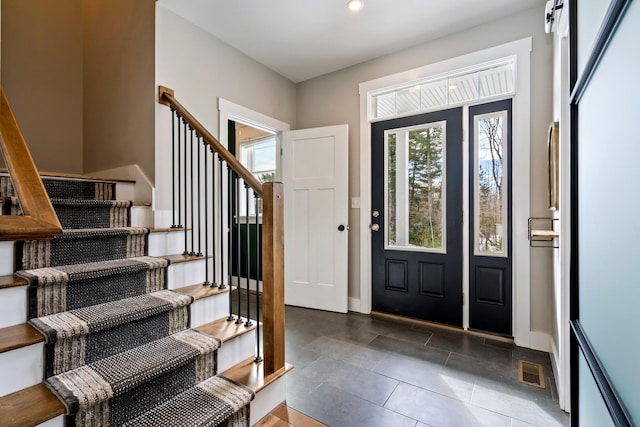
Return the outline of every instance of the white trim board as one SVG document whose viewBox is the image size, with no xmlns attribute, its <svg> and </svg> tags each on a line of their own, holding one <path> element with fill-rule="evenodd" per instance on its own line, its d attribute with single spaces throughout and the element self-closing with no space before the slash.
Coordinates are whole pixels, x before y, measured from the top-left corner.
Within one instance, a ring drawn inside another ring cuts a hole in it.
<svg viewBox="0 0 640 427">
<path fill-rule="evenodd" d="M 516 93 L 513 97 L 513 140 L 517 142 L 518 148 L 513 150 L 512 162 L 513 178 L 512 198 L 513 208 L 512 214 L 513 274 L 513 333 L 516 344 L 525 347 L 532 347 L 532 333 L 530 329 L 530 271 L 529 244 L 527 234 L 527 221 L 529 216 L 530 172 L 530 104 L 531 100 L 530 77 L 530 53 L 532 49 L 532 38 L 528 37 L 473 53 L 361 83 L 359 87 L 360 101 L 360 197 L 361 201 L 360 220 L 360 313 L 371 313 L 371 243 L 369 225 L 371 221 L 371 149 L 370 145 L 371 135 L 370 121 L 368 117 L 369 97 L 372 92 L 411 81 L 452 72 L 465 68 L 511 56 L 516 58 Z M 468 323 L 468 301 L 464 301 L 463 320 Z M 465 219 L 469 215 L 465 211 Z"/>
</svg>

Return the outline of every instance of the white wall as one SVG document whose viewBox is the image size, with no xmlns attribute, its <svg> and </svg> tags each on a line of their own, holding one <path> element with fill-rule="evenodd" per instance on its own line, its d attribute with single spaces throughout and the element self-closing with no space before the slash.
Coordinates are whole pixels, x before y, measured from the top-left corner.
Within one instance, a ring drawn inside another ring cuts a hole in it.
<svg viewBox="0 0 640 427">
<path fill-rule="evenodd" d="M 531 54 L 531 208 L 530 216 L 550 216 L 546 203 L 546 130 L 552 116 L 552 38 L 544 34 L 541 4 L 535 8 L 449 36 L 298 84 L 297 99 L 297 127 L 303 128 L 344 123 L 349 123 L 350 170 L 349 175 L 349 197 L 360 196 L 359 179 L 359 83 L 477 51 L 529 36 L 533 37 L 533 50 Z M 552 262 L 551 251 L 547 249 L 533 249 L 531 255 L 531 330 L 553 334 L 552 285 Z M 349 246 L 349 297 L 359 298 L 359 270 L 360 236 L 359 211 L 351 208 L 349 220 L 350 227 Z"/>
<path fill-rule="evenodd" d="M 295 126 L 296 118 L 296 86 L 290 81 L 240 52 L 160 5 L 156 5 L 156 83 L 174 89 L 176 98 L 215 136 L 219 136 L 218 109 L 218 97 L 222 98 Z M 171 121 L 169 108 L 156 103 L 156 209 L 166 210 L 171 208 L 170 146 Z"/>
</svg>

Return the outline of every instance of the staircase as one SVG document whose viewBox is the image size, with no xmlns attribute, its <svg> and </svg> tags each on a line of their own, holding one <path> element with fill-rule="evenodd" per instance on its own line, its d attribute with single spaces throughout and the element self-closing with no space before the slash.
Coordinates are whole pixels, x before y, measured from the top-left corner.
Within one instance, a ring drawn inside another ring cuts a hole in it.
<svg viewBox="0 0 640 427">
<path fill-rule="evenodd" d="M 117 200 L 117 194 L 131 194 L 132 182 L 49 176 L 42 179 L 64 232 L 50 240 L 24 240 L 0 243 L 0 424 L 7 426 L 47 425 L 178 426 L 252 425 L 285 399 L 285 383 L 282 377 L 291 367 L 287 366 L 265 375 L 263 363 L 254 363 L 256 322 L 250 325 L 228 321 L 228 288 L 202 286 L 207 256 L 186 255 L 180 228 L 154 229 L 148 219 L 153 217 L 150 204 Z M 4 214 L 21 214 L 8 174 L 0 174 L 0 196 Z"/>
</svg>

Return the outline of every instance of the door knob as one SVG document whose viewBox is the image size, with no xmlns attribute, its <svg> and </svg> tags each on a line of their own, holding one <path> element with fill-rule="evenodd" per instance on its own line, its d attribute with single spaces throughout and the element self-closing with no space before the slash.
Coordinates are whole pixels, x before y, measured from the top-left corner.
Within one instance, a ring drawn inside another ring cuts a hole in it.
<svg viewBox="0 0 640 427">
<path fill-rule="evenodd" d="M 373 223 L 375 224 L 371 224 L 370 227 L 371 230 L 376 232 L 379 231 L 379 224 Z"/>
<path fill-rule="evenodd" d="M 372 216 L 375 218 L 379 217 L 380 213 L 379 215 L 379 211 L 375 210 L 372 212 Z"/>
<path fill-rule="evenodd" d="M 338 226 L 338 230 L 340 231 L 344 231 L 345 230 L 345 226 L 341 224 L 341 225 Z"/>
</svg>

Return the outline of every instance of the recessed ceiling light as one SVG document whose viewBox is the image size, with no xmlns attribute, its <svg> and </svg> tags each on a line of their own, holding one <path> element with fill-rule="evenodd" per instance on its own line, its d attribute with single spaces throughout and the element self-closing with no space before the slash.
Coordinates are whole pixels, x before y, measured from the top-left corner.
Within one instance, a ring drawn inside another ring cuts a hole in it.
<svg viewBox="0 0 640 427">
<path fill-rule="evenodd" d="M 356 12 L 361 10 L 364 6 L 364 1 L 362 0 L 349 0 L 347 4 L 348 9 L 353 12 Z"/>
</svg>

